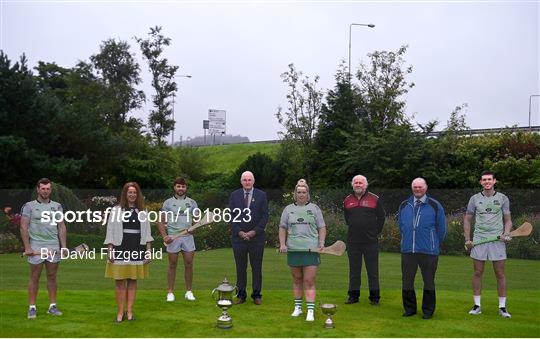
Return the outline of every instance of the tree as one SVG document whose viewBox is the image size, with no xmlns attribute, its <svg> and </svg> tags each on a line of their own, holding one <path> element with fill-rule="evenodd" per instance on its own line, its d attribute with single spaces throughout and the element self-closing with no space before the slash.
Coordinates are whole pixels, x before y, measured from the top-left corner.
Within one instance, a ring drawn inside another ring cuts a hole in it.
<svg viewBox="0 0 540 339">
<path fill-rule="evenodd" d="M 466 123 L 466 114 L 468 106 L 467 102 L 457 106 L 456 106 L 452 112 L 448 121 L 447 120 L 447 125 L 444 131 L 449 133 L 453 133 L 468 130 L 470 129 Z"/>
<path fill-rule="evenodd" d="M 341 186 L 343 182 L 342 178 L 338 178 L 334 175 L 337 164 L 342 160 L 337 152 L 347 147 L 347 137 L 354 131 L 359 122 L 358 107 L 358 97 L 352 89 L 348 80 L 347 65 L 342 61 L 335 76 L 336 84 L 334 88 L 328 91 L 326 98 L 326 103 L 323 103 L 321 111 L 320 120 L 315 138 L 314 144 L 316 161 L 314 161 L 314 181 L 321 185 L 328 186 Z"/>
<path fill-rule="evenodd" d="M 379 134 L 387 127 L 407 123 L 408 119 L 404 111 L 405 107 L 405 101 L 401 98 L 415 84 L 406 80 L 406 76 L 412 72 L 412 66 L 408 66 L 404 67 L 405 62 L 404 57 L 408 46 L 401 46 L 396 52 L 378 51 L 368 54 L 370 60 L 368 65 L 361 63 L 358 71 L 356 75 L 358 82 L 355 86 L 355 91 L 357 91 L 360 99 L 360 104 L 359 117 L 368 131 Z"/>
<path fill-rule="evenodd" d="M 150 112 L 149 121 L 149 126 L 155 141 L 158 145 L 164 145 L 164 139 L 174 128 L 174 120 L 170 118 L 172 114 L 172 107 L 170 98 L 174 96 L 177 90 L 177 85 L 174 80 L 174 76 L 179 67 L 175 66 L 169 65 L 168 60 L 162 56 L 164 47 L 170 45 L 171 39 L 161 34 L 162 27 L 157 26 L 150 29 L 149 38 L 145 40 L 141 38 L 135 38 L 139 44 L 143 55 L 147 59 L 152 76 L 152 85 L 157 93 L 151 97 L 155 108 Z"/>
<path fill-rule="evenodd" d="M 303 163 L 304 174 L 309 179 L 311 171 L 314 138 L 321 113 L 322 91 L 317 88 L 319 77 L 317 76 L 311 81 L 309 77 L 302 78 L 303 73 L 296 71 L 293 63 L 288 65 L 289 70 L 281 74 L 282 81 L 287 84 L 289 92 L 286 97 L 288 102 L 288 106 L 286 110 L 279 106 L 276 116 L 280 124 L 285 127 L 285 132 L 279 132 L 286 140 L 297 144 L 302 150 L 304 156 Z"/>
<path fill-rule="evenodd" d="M 107 89 L 109 107 L 106 116 L 106 122 L 112 130 L 117 130 L 127 123 L 132 127 L 141 126 L 141 122 L 137 122 L 135 118 L 127 119 L 128 113 L 132 110 L 140 108 L 145 100 L 145 96 L 143 91 L 137 90 L 135 86 L 139 85 L 141 81 L 139 74 L 140 68 L 133 55 L 130 51 L 130 45 L 124 41 L 117 41 L 114 39 L 109 39 L 102 42 L 99 53 L 95 54 L 90 57 L 91 62 Z"/>
<path fill-rule="evenodd" d="M 244 171 L 250 171 L 254 174 L 255 180 L 255 186 L 264 189 L 272 189 L 281 188 L 284 179 L 283 174 L 282 166 L 265 153 L 258 152 L 252 155 L 251 155 L 241 164 L 239 166 L 231 177 L 230 182 L 230 187 L 235 187 L 238 185 L 238 181 Z"/>
<path fill-rule="evenodd" d="M 74 158 L 63 154 L 59 148 L 62 144 L 61 134 L 56 127 L 59 116 L 60 101 L 53 96 L 45 94 L 44 90 L 35 79 L 31 70 L 27 65 L 27 60 L 25 56 L 21 56 L 20 61 L 12 65 L 7 55 L 0 51 L 0 136 L 0 145 L 4 151 L 0 157 L 1 164 L 7 164 L 2 169 L 0 179 L 0 187 L 23 187 L 34 184 L 37 176 L 45 176 L 67 180 L 77 177 L 85 160 L 80 158 Z M 58 84 L 63 82 L 54 79 Z"/>
</svg>

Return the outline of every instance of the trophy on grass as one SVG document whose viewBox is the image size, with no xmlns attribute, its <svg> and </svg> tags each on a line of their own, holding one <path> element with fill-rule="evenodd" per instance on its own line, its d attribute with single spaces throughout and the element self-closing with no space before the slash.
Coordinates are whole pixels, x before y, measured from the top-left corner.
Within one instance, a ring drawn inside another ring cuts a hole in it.
<svg viewBox="0 0 540 339">
<path fill-rule="evenodd" d="M 333 329 L 334 327 L 334 323 L 332 317 L 332 315 L 334 315 L 336 311 L 337 305 L 328 303 L 321 304 L 322 313 L 328 317 L 325 321 L 324 326 L 326 329 Z"/>
<path fill-rule="evenodd" d="M 238 291 L 237 287 L 229 284 L 228 280 L 225 278 L 221 284 L 216 288 L 212 291 L 212 295 L 215 301 L 217 306 L 222 310 L 222 315 L 218 317 L 217 323 L 217 327 L 223 329 L 228 329 L 232 328 L 232 318 L 227 314 L 227 310 L 233 305 L 233 297 Z"/>
</svg>

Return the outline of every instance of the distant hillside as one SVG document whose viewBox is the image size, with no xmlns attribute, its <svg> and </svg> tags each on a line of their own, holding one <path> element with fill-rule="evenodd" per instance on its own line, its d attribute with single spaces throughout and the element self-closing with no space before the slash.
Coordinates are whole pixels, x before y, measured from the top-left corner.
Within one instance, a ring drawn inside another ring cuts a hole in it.
<svg viewBox="0 0 540 339">
<path fill-rule="evenodd" d="M 213 140 L 213 136 L 207 135 L 205 140 L 204 136 L 199 136 L 191 138 L 188 138 L 182 142 L 182 146 L 196 146 L 211 145 L 213 141 L 215 145 L 220 145 L 244 143 L 249 143 L 250 141 L 248 137 L 237 135 L 231 135 L 215 136 L 215 140 Z M 175 146 L 179 146 L 179 143 L 176 143 Z"/>
<path fill-rule="evenodd" d="M 228 172 L 230 173 L 237 169 L 237 167 L 251 155 L 260 152 L 268 155 L 273 158 L 276 156 L 279 144 L 275 143 L 252 143 L 250 144 L 238 144 L 200 147 L 199 151 L 207 157 L 211 166 L 209 172 L 213 173 L 217 172 L 221 173 Z"/>
</svg>

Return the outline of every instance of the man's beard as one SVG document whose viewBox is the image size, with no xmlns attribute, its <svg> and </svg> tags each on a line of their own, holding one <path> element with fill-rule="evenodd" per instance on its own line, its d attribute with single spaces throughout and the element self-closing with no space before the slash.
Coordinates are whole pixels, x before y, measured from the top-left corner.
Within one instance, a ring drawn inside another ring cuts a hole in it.
<svg viewBox="0 0 540 339">
<path fill-rule="evenodd" d="M 353 189 L 353 190 L 356 194 L 361 195 L 365 193 L 365 190 L 361 189 Z"/>
<path fill-rule="evenodd" d="M 44 195 L 40 193 L 40 194 L 37 195 L 39 196 L 41 200 L 45 200 L 43 201 L 49 200 L 50 196 L 50 194 L 49 194 L 46 196 L 44 196 Z"/>
</svg>

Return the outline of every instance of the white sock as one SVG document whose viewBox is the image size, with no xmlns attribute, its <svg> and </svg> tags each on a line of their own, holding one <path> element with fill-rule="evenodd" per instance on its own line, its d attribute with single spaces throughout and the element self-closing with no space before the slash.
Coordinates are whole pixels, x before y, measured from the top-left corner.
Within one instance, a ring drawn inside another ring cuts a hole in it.
<svg viewBox="0 0 540 339">
<path fill-rule="evenodd" d="M 34 309 L 35 310 L 36 309 L 36 305 L 29 305 L 29 309 Z"/>
<path fill-rule="evenodd" d="M 56 303 L 51 303 L 50 302 L 49 309 L 54 306 L 56 306 Z"/>
<path fill-rule="evenodd" d="M 501 308 L 506 307 L 506 297 L 498 297 L 499 301 L 499 308 Z"/>
<path fill-rule="evenodd" d="M 480 306 L 481 306 L 481 296 L 479 295 L 475 295 L 473 296 L 474 302 L 474 304 Z"/>
</svg>

